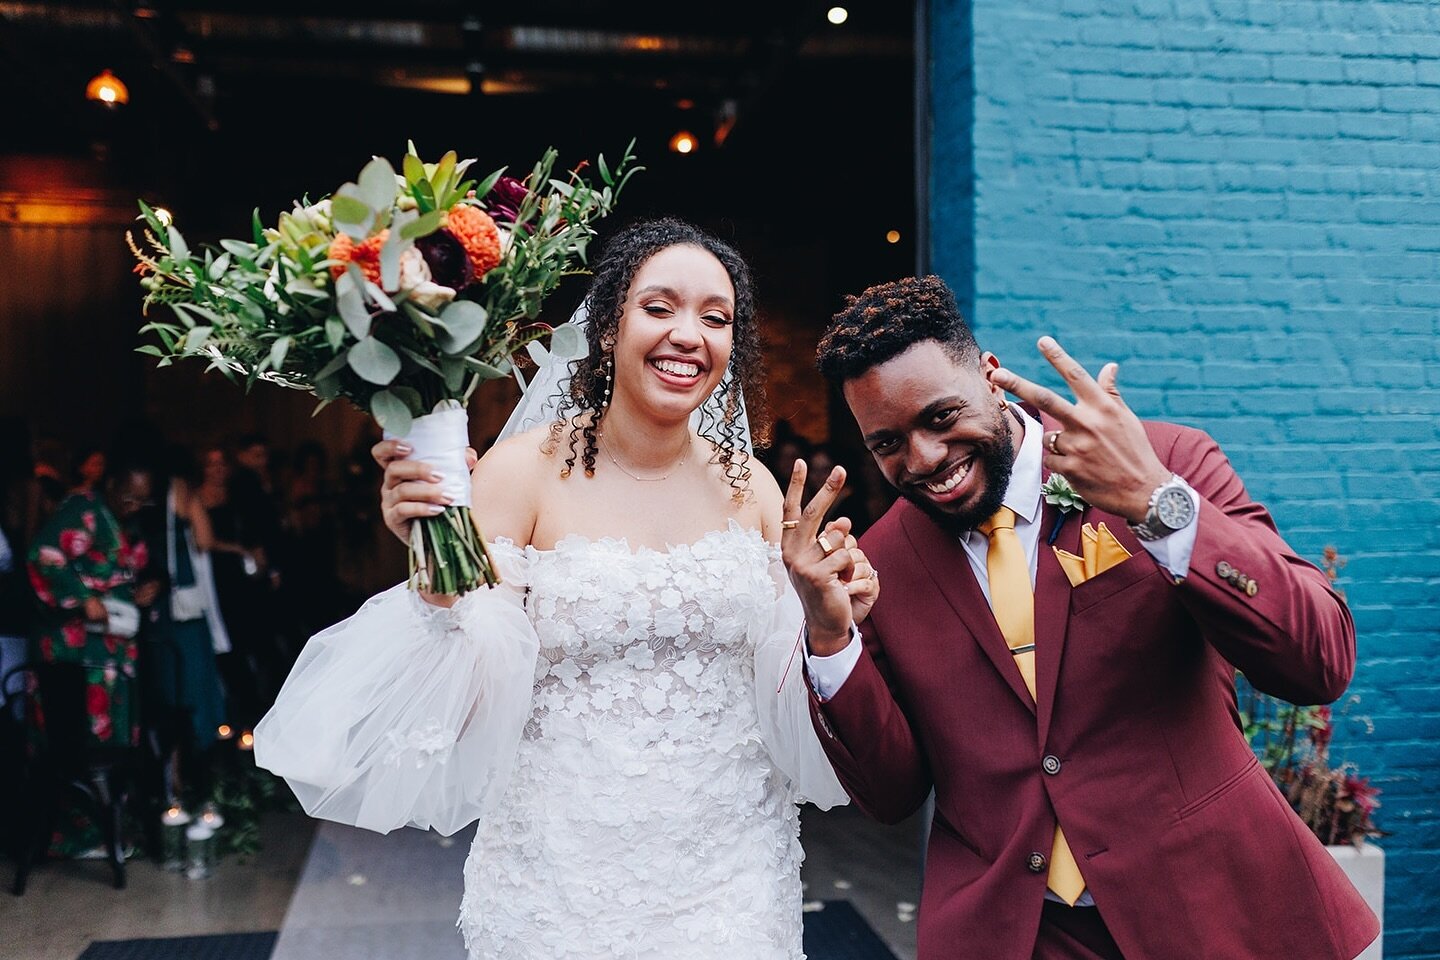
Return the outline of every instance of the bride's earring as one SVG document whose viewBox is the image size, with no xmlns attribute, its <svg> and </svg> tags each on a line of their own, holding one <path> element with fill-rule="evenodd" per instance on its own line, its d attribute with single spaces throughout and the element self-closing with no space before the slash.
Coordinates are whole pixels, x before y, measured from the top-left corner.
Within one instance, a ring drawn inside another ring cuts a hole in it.
<svg viewBox="0 0 1440 960">
<path fill-rule="evenodd" d="M 605 352 L 603 361 L 604 379 L 604 391 L 598 414 L 603 416 L 609 405 L 612 387 L 613 369 L 613 353 Z"/>
</svg>

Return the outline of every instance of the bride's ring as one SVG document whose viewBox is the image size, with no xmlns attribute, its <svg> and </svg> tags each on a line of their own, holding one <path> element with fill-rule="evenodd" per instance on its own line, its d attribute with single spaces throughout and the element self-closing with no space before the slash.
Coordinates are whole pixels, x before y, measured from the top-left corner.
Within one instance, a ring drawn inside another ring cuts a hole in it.
<svg viewBox="0 0 1440 960">
<path fill-rule="evenodd" d="M 792 530 L 798 527 L 799 523 L 799 520 L 782 520 L 781 527 L 784 530 Z"/>
<path fill-rule="evenodd" d="M 837 548 L 830 543 L 825 534 L 822 534 L 816 537 L 816 543 L 827 557 L 834 552 Z"/>
<path fill-rule="evenodd" d="M 1063 431 L 1052 431 L 1046 435 L 1046 447 L 1052 455 L 1061 456 L 1064 454 L 1058 448 L 1058 440 Z"/>
</svg>

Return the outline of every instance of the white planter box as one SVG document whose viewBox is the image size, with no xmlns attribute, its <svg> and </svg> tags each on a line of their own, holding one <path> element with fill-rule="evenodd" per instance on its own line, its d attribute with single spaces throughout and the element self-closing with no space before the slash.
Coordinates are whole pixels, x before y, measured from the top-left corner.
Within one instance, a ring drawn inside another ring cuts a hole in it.
<svg viewBox="0 0 1440 960">
<path fill-rule="evenodd" d="M 1375 941 L 1357 960 L 1382 960 L 1385 856 L 1383 850 L 1372 843 L 1364 843 L 1360 848 L 1347 844 L 1326 847 L 1370 908 L 1382 922 L 1382 933 Z"/>
</svg>

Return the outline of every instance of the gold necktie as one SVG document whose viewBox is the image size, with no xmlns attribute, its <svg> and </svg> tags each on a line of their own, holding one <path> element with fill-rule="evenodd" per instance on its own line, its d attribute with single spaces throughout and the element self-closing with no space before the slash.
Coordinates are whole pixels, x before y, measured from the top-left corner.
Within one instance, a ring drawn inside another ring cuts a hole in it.
<svg viewBox="0 0 1440 960">
<path fill-rule="evenodd" d="M 1036 695 L 1035 663 L 1034 600 L 1028 563 L 1023 546 L 1015 532 L 1015 513 L 1003 505 L 992 517 L 976 529 L 988 537 L 987 568 L 992 612 L 1032 698 Z M 1047 883 L 1049 888 L 1072 906 L 1085 889 L 1085 882 L 1061 829 L 1057 823 L 1051 854 Z"/>
</svg>

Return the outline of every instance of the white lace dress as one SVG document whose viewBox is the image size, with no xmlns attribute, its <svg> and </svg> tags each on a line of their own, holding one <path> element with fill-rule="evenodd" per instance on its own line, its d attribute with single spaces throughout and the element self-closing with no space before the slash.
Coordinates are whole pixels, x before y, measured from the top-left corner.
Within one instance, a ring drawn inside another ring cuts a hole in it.
<svg viewBox="0 0 1440 960">
<path fill-rule="evenodd" d="M 691 544 L 662 551 L 570 536 L 548 551 L 493 544 L 505 586 L 468 596 L 449 611 L 430 607 L 399 586 L 370 600 L 355 616 L 311 639 L 273 708 L 256 730 L 256 761 L 288 779 L 309 813 L 383 831 L 408 824 L 451 833 L 479 817 L 480 823 L 466 867 L 460 923 L 471 957 L 798 960 L 802 954 L 797 800 L 829 806 L 846 799 L 810 727 L 796 644 L 801 612 L 772 545 L 734 523 Z"/>
</svg>

